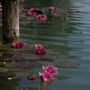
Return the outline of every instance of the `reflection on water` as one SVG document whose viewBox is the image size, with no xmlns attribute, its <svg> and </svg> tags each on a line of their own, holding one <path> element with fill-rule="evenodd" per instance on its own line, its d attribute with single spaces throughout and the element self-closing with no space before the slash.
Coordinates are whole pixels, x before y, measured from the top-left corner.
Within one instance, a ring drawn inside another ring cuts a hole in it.
<svg viewBox="0 0 90 90">
<path fill-rule="evenodd" d="M 87 1 L 83 0 L 55 0 L 51 1 L 45 0 L 46 1 L 38 0 L 25 0 L 25 2 L 21 5 L 24 5 L 30 7 L 36 7 L 41 8 L 46 7 L 53 6 L 53 5 L 63 9 L 64 10 L 76 10 L 85 12 L 87 13 L 69 15 L 62 12 L 60 17 L 55 17 L 49 18 L 46 22 L 42 23 L 35 21 L 31 23 L 29 17 L 27 18 L 20 19 L 20 37 L 21 41 L 24 41 L 28 43 L 28 44 L 33 43 L 39 43 L 44 45 L 49 54 L 47 55 L 52 55 L 48 57 L 51 57 L 55 59 L 55 62 L 62 62 L 64 61 L 74 63 L 80 63 L 80 66 L 75 68 L 69 67 L 71 68 L 63 67 L 65 68 L 58 66 L 58 72 L 60 72 L 56 77 L 56 79 L 52 82 L 50 84 L 41 82 L 39 79 L 35 81 L 29 81 L 26 79 L 15 80 L 9 81 L 1 79 L 0 80 L 0 89 L 4 90 L 4 86 L 6 87 L 5 90 L 7 90 L 6 88 L 13 90 L 61 90 L 59 89 L 66 90 L 87 90 L 85 89 L 90 90 L 90 69 L 89 65 L 90 61 L 90 55 L 89 57 L 90 49 L 90 26 L 89 24 L 90 22 L 89 18 L 90 14 L 89 7 L 90 1 L 88 0 Z M 40 67 L 37 71 L 37 72 L 40 71 Z M 65 2 L 60 2 L 63 1 Z"/>
</svg>

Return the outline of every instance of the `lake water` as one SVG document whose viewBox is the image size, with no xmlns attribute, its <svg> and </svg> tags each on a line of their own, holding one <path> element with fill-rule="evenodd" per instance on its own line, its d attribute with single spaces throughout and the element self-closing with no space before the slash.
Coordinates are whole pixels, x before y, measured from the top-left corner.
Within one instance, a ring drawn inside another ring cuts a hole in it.
<svg viewBox="0 0 90 90">
<path fill-rule="evenodd" d="M 43 45 L 44 45 L 45 48 L 52 53 L 54 54 L 50 56 L 56 60 L 54 61 L 55 63 L 62 62 L 79 63 L 81 64 L 73 67 L 74 66 L 67 67 L 69 66 L 63 67 L 62 67 L 58 65 L 58 70 L 59 74 L 58 74 L 53 82 L 49 83 L 44 83 L 40 81 L 40 79 L 34 80 L 36 81 L 31 81 L 27 80 L 27 78 L 14 79 L 10 81 L 6 80 L 0 79 L 0 90 L 90 90 L 90 24 L 89 26 L 90 22 L 90 0 L 66 0 L 63 2 L 62 3 L 63 0 L 49 0 L 51 1 L 45 0 L 25 0 L 24 4 L 22 1 L 21 6 L 22 8 L 23 6 L 23 5 L 31 8 L 34 7 L 42 8 L 46 7 L 55 6 L 64 10 L 81 11 L 85 13 L 82 13 L 68 15 L 63 13 L 62 14 L 60 17 L 55 17 L 49 18 L 46 22 L 40 23 L 42 22 L 37 22 L 29 23 L 29 19 L 28 18 L 20 19 L 20 40 L 29 43 L 27 44 L 34 43 L 39 43 Z M 33 72 L 35 72 L 39 71 L 41 67 L 38 68 L 33 70 Z"/>
</svg>

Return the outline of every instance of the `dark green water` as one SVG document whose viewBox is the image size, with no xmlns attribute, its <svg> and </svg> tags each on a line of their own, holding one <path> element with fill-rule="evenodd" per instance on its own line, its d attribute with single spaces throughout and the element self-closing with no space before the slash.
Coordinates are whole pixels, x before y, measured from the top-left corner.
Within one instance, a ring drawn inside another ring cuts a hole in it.
<svg viewBox="0 0 90 90">
<path fill-rule="evenodd" d="M 29 43 L 39 43 L 45 46 L 46 49 L 51 51 L 55 53 L 54 54 L 53 56 L 55 60 L 55 62 L 61 62 L 65 61 L 73 63 L 80 63 L 80 65 L 73 68 L 74 67 L 67 67 L 63 68 L 59 66 L 58 67 L 58 72 L 60 72 L 56 77 L 56 78 L 53 82 L 49 83 L 44 83 L 42 82 L 38 79 L 34 81 L 30 81 L 25 78 L 19 79 L 14 79 L 10 81 L 6 80 L 0 79 L 0 90 L 90 90 L 90 48 L 90 11 L 89 7 L 90 5 L 90 1 L 88 0 L 65 0 L 65 4 L 64 2 L 63 6 L 61 0 L 25 0 L 24 4 L 23 2 L 22 4 L 26 6 L 32 7 L 45 8 L 43 7 L 55 6 L 59 8 L 61 8 L 69 10 L 75 10 L 84 12 L 86 13 L 70 15 L 62 14 L 62 16 L 60 17 L 54 17 L 49 19 L 45 22 L 43 23 L 37 22 L 29 23 L 29 19 L 22 19 L 22 21 L 20 21 L 20 40 Z M 38 68 L 34 70 L 33 71 L 33 72 L 41 70 Z"/>
</svg>

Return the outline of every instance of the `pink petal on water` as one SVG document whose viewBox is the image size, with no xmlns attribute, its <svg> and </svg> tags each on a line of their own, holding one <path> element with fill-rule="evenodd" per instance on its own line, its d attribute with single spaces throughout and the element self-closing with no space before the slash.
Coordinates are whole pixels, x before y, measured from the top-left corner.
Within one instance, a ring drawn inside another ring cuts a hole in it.
<svg viewBox="0 0 90 90">
<path fill-rule="evenodd" d="M 43 72 L 53 74 L 51 75 L 57 74 L 57 68 L 56 68 L 52 66 L 48 66 L 43 68 Z"/>
<path fill-rule="evenodd" d="M 51 6 L 49 9 L 52 11 L 56 11 L 58 9 L 54 6 Z"/>
<path fill-rule="evenodd" d="M 48 16 L 44 15 L 41 14 L 37 16 L 37 19 L 41 21 L 44 21 L 48 18 L 46 17 Z"/>
</svg>

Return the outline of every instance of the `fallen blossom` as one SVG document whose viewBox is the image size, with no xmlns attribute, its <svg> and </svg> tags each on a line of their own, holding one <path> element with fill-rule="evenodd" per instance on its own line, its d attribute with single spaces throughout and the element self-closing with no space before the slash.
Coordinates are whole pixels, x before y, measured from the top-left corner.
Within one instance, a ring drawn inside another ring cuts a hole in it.
<svg viewBox="0 0 90 90">
<path fill-rule="evenodd" d="M 34 16 L 36 14 L 34 12 L 30 11 L 28 11 L 28 15 L 30 16 Z"/>
<path fill-rule="evenodd" d="M 52 6 L 48 9 L 50 9 L 50 11 L 56 11 L 58 9 L 54 6 Z"/>
<path fill-rule="evenodd" d="M 48 66 L 44 67 L 43 65 L 43 71 L 44 73 L 48 73 L 53 75 L 57 74 L 57 68 L 53 66 Z"/>
<path fill-rule="evenodd" d="M 35 44 L 35 50 L 37 54 L 41 55 L 45 55 L 46 54 L 46 50 L 44 48 L 41 44 Z"/>
<path fill-rule="evenodd" d="M 44 81 L 48 82 L 54 80 L 54 79 L 53 75 L 52 75 L 48 73 L 42 73 L 42 75 L 40 77 L 42 81 Z"/>
<path fill-rule="evenodd" d="M 32 8 L 28 11 L 32 11 L 31 12 L 39 10 L 38 8 Z"/>
<path fill-rule="evenodd" d="M 57 74 L 57 68 L 50 65 L 51 66 L 49 66 L 44 67 L 43 65 L 43 73 L 39 72 L 39 75 L 42 81 L 48 82 L 54 80 L 54 78 L 55 80 L 54 75 Z"/>
<path fill-rule="evenodd" d="M 43 14 L 41 14 L 37 16 L 37 19 L 41 21 L 45 21 L 47 18 L 47 16 Z"/>
<path fill-rule="evenodd" d="M 12 45 L 13 47 L 18 48 L 23 48 L 26 44 L 27 43 L 21 42 L 13 42 Z"/>
<path fill-rule="evenodd" d="M 29 78 L 27 79 L 32 80 L 36 80 L 36 76 L 35 75 L 31 75 L 27 77 Z"/>
</svg>

